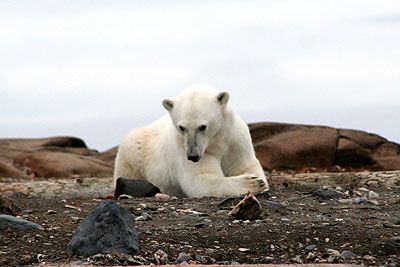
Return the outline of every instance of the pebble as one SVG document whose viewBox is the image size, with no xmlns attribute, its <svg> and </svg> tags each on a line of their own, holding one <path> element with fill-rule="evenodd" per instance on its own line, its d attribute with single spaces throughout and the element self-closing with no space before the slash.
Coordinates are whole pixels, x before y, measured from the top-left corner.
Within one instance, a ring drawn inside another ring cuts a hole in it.
<svg viewBox="0 0 400 267">
<path fill-rule="evenodd" d="M 241 252 L 247 252 L 251 250 L 248 248 L 239 248 L 238 250 Z"/>
<path fill-rule="evenodd" d="M 176 263 L 180 264 L 180 263 L 189 261 L 191 258 L 191 256 L 189 254 L 182 252 L 178 255 L 178 258 L 176 259 Z"/>
<path fill-rule="evenodd" d="M 309 251 L 310 251 L 314 250 L 317 246 L 314 244 L 312 244 L 305 247 L 305 249 Z"/>
<path fill-rule="evenodd" d="M 301 259 L 301 255 L 299 255 L 295 256 L 293 259 L 292 257 L 292 261 L 299 264 L 303 264 L 303 260 Z"/>
<path fill-rule="evenodd" d="M 340 255 L 341 258 L 346 259 L 356 258 L 358 256 L 356 255 L 350 251 L 348 250 L 344 250 Z"/>
<path fill-rule="evenodd" d="M 314 253 L 310 252 L 309 252 L 306 258 L 308 260 L 312 260 L 316 258 L 314 257 L 316 257 Z"/>
<path fill-rule="evenodd" d="M 376 259 L 376 258 L 370 255 L 365 255 L 363 258 L 364 260 L 369 261 L 375 261 Z"/>
<path fill-rule="evenodd" d="M 368 194 L 368 198 L 371 199 L 375 199 L 379 197 L 379 193 L 378 195 L 377 193 L 373 191 L 369 191 Z"/>
<path fill-rule="evenodd" d="M 171 198 L 169 195 L 161 193 L 157 193 L 155 196 L 155 200 L 159 202 L 168 202 L 172 199 Z"/>
<path fill-rule="evenodd" d="M 168 263 L 169 263 L 168 256 L 169 255 L 162 250 L 161 249 L 157 250 L 154 254 L 154 257 L 156 265 L 164 265 Z"/>
<path fill-rule="evenodd" d="M 118 200 L 125 199 L 132 199 L 133 197 L 129 195 L 125 194 L 121 194 L 118 198 Z"/>
<path fill-rule="evenodd" d="M 211 223 L 213 221 L 209 219 L 204 219 L 204 222 L 207 223 Z"/>
<path fill-rule="evenodd" d="M 135 217 L 135 221 L 147 221 L 152 219 L 152 217 L 147 212 L 143 212 L 140 214 L 142 215 L 136 218 Z"/>
<path fill-rule="evenodd" d="M 46 214 L 57 214 L 57 211 L 53 210 L 48 210 Z"/>
<path fill-rule="evenodd" d="M 341 255 L 339 251 L 337 250 L 331 249 L 327 249 L 327 253 L 331 256 L 338 257 Z"/>
</svg>

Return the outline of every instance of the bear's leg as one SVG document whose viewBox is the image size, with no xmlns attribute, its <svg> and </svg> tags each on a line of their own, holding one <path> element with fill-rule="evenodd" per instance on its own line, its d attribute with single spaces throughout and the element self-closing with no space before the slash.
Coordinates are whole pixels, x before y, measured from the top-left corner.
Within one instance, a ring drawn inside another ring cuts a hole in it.
<svg viewBox="0 0 400 267">
<path fill-rule="evenodd" d="M 247 193 L 248 191 L 255 192 L 263 191 L 268 189 L 264 174 L 262 172 L 262 177 L 257 177 L 257 175 L 251 173 L 247 173 L 235 176 L 225 177 L 220 164 L 219 160 L 212 157 L 207 158 L 203 158 L 201 162 L 197 163 L 188 163 L 182 177 L 179 177 L 180 184 L 183 190 L 188 197 L 193 197 L 212 196 L 216 197 L 231 196 L 235 196 Z"/>
</svg>

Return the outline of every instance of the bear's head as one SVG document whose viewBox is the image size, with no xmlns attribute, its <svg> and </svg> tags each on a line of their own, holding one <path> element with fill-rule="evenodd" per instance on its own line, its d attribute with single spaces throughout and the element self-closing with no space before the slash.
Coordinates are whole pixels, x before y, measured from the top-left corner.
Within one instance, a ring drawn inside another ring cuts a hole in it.
<svg viewBox="0 0 400 267">
<path fill-rule="evenodd" d="M 194 162 L 198 162 L 202 157 L 210 141 L 220 129 L 222 123 L 223 123 L 229 97 L 228 92 L 218 90 L 211 86 L 203 84 L 196 84 L 187 88 L 174 98 L 168 99 L 164 99 L 162 103 L 164 107 L 169 113 L 176 130 L 182 141 L 187 155 L 187 159 Z"/>
</svg>

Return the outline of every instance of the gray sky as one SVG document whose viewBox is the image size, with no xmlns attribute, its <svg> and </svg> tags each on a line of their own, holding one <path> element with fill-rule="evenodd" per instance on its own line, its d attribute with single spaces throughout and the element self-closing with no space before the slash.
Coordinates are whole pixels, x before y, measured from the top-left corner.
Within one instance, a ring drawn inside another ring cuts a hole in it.
<svg viewBox="0 0 400 267">
<path fill-rule="evenodd" d="M 337 0 L 329 1 L 314 0 L 224 1 L 56 1 L 49 0 L 13 1 L 3 0 L 0 4 L 0 137 L 41 137 L 67 134 L 82 137 L 89 146 L 102 150 L 118 144 L 129 129 L 147 124 L 165 113 L 160 103 L 164 97 L 173 96 L 192 83 L 205 82 L 230 92 L 233 105 L 247 122 L 273 121 L 324 125 L 364 130 L 382 135 L 390 140 L 400 143 L 400 1 Z"/>
</svg>

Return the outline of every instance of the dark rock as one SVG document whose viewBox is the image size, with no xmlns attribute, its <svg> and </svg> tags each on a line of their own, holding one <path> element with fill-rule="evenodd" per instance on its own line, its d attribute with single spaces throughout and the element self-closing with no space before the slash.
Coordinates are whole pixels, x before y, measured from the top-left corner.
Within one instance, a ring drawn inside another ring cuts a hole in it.
<svg viewBox="0 0 400 267">
<path fill-rule="evenodd" d="M 308 251 L 311 251 L 315 249 L 317 246 L 314 244 L 312 244 L 307 246 L 304 248 Z"/>
<path fill-rule="evenodd" d="M 253 220 L 257 219 L 261 215 L 262 209 L 261 205 L 255 196 L 250 192 L 248 192 L 248 194 L 230 211 L 228 215 L 235 219 L 249 220 Z"/>
<path fill-rule="evenodd" d="M 68 251 L 69 255 L 85 256 L 89 256 L 97 254 L 122 253 L 133 255 L 139 252 L 139 247 L 138 234 L 133 225 L 134 218 L 130 212 L 111 201 L 101 201 L 80 224 L 68 246 Z"/>
<path fill-rule="evenodd" d="M 17 211 L 21 210 L 16 206 L 14 204 L 10 199 L 4 196 L 0 195 L 0 214 L 6 214 L 15 216 Z"/>
<path fill-rule="evenodd" d="M 34 229 L 41 230 L 45 229 L 42 226 L 27 220 L 9 215 L 4 214 L 0 214 L 0 229 L 5 229 L 9 228 L 19 230 L 30 230 Z"/>
<path fill-rule="evenodd" d="M 161 192 L 159 188 L 150 183 L 145 180 L 139 179 L 134 179 L 119 177 L 116 182 L 116 187 L 114 195 L 114 196 L 117 200 L 119 196 L 123 194 L 128 195 L 135 197 L 150 197 L 156 195 L 156 194 Z"/>
<path fill-rule="evenodd" d="M 217 261 L 213 258 L 208 256 L 196 255 L 195 258 L 196 262 L 202 264 L 213 264 Z"/>
<path fill-rule="evenodd" d="M 344 251 L 340 254 L 340 257 L 343 259 L 350 259 L 355 258 L 358 256 L 356 255 L 350 251 L 348 250 L 346 250 Z"/>
<path fill-rule="evenodd" d="M 336 191 L 332 189 L 319 189 L 315 191 L 312 194 L 323 199 L 339 199 L 341 197 L 341 193 Z"/>
<path fill-rule="evenodd" d="M 73 176 L 100 177 L 107 177 L 112 176 L 113 168 L 102 161 L 88 156 L 60 152 L 42 151 L 27 153 L 19 156 L 14 160 L 14 164 L 27 167 L 38 177 L 69 177 Z"/>
<path fill-rule="evenodd" d="M 284 204 L 278 202 L 267 200 L 262 200 L 264 199 L 258 201 L 263 205 L 261 206 L 264 206 L 274 210 L 279 210 L 286 207 Z"/>
<path fill-rule="evenodd" d="M 180 264 L 180 263 L 189 261 L 191 258 L 191 256 L 183 252 L 181 252 L 178 256 L 177 260 L 176 258 L 176 263 Z"/>
</svg>

